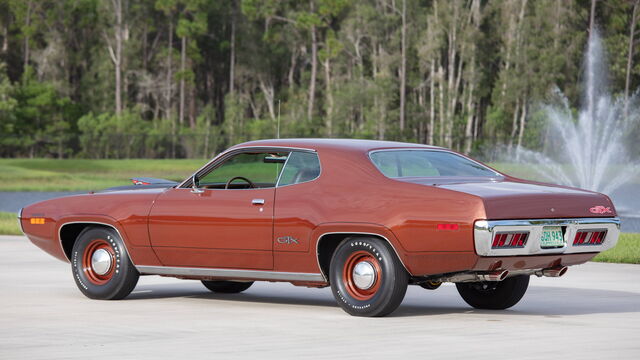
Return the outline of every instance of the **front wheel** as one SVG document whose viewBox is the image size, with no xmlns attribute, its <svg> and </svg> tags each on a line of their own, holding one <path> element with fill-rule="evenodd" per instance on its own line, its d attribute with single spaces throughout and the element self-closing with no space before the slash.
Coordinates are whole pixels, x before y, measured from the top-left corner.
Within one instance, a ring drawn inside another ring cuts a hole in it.
<svg viewBox="0 0 640 360">
<path fill-rule="evenodd" d="M 511 307 L 518 303 L 524 295 L 528 287 L 529 279 L 529 275 L 521 275 L 512 277 L 499 282 L 478 282 L 456 283 L 456 288 L 463 299 L 466 303 L 475 308 L 480 309 L 503 310 Z"/>
<path fill-rule="evenodd" d="M 345 239 L 338 247 L 334 253 L 330 265 L 330 278 L 331 288 L 338 303 L 346 312 L 352 315 L 369 317 L 384 316 L 394 311 L 401 303 L 405 295 L 408 284 L 408 275 L 400 261 L 386 242 L 377 238 L 362 238 L 355 237 Z"/>
<path fill-rule="evenodd" d="M 135 268 L 130 259 L 123 242 L 116 232 L 110 229 L 101 227 L 91 227 L 80 234 L 73 247 L 71 261 L 72 271 L 76 284 L 81 292 L 88 297 L 94 299 L 112 300 L 121 299 L 129 295 L 136 285 L 140 274 Z"/>
</svg>

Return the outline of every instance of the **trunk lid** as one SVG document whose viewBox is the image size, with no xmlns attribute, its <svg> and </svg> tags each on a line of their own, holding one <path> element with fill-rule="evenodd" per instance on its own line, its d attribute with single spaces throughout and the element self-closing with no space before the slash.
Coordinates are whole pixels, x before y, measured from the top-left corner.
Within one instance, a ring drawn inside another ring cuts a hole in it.
<svg viewBox="0 0 640 360">
<path fill-rule="evenodd" d="M 525 219 L 558 218 L 611 217 L 617 214 L 611 201 L 606 195 L 581 189 L 571 188 L 550 184 L 523 181 L 506 178 L 442 178 L 409 178 L 397 179 L 402 181 L 436 187 L 478 196 L 483 200 L 487 219 Z"/>
</svg>

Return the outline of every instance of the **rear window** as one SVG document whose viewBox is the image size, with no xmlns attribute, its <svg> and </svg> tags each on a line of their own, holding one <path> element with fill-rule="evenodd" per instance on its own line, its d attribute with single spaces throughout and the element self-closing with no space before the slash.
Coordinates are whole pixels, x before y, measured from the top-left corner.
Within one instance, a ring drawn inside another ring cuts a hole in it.
<svg viewBox="0 0 640 360">
<path fill-rule="evenodd" d="M 478 163 L 474 162 L 456 154 L 444 151 L 420 150 L 390 150 L 388 151 L 378 151 L 370 153 L 370 157 L 375 166 L 386 176 L 391 178 L 412 177 L 449 177 L 453 176 L 468 177 L 495 177 L 500 175 L 492 170 Z"/>
</svg>

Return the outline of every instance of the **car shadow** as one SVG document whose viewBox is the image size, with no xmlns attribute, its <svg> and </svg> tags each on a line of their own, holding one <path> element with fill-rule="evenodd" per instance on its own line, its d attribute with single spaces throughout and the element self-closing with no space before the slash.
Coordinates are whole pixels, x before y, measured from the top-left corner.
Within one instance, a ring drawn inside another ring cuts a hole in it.
<svg viewBox="0 0 640 360">
<path fill-rule="evenodd" d="M 411 287 L 401 306 L 389 316 L 396 317 L 411 317 L 469 313 L 474 314 L 492 314 L 497 322 L 502 317 L 528 315 L 549 317 L 615 313 L 640 313 L 640 293 L 610 290 L 534 286 L 529 288 L 523 299 L 514 307 L 504 310 L 485 310 L 473 309 L 463 301 L 453 287 L 444 288 L 436 291 L 428 291 Z M 212 301 L 239 302 L 299 306 L 313 306 L 334 307 L 338 306 L 328 289 L 307 289 L 260 286 L 239 294 L 225 294 L 213 293 L 199 286 L 159 285 L 140 285 L 126 300 L 140 300 L 174 298 L 185 298 Z"/>
<path fill-rule="evenodd" d="M 214 293 L 200 286 L 192 286 L 187 287 L 176 285 L 145 285 L 137 287 L 125 300 L 143 300 L 147 299 L 182 298 L 222 301 L 247 302 L 273 304 L 336 307 L 338 306 L 332 296 L 327 296 L 327 293 L 320 294 L 314 289 L 308 289 L 308 291 L 300 291 L 300 289 L 288 290 L 281 293 L 267 290 L 267 287 L 262 287 L 258 289 L 252 288 L 244 292 L 236 294 L 232 294 Z"/>
<path fill-rule="evenodd" d="M 419 301 L 414 297 L 406 299 L 396 312 L 391 315 L 396 317 L 452 314 L 459 313 L 490 314 L 494 315 L 496 321 L 501 317 L 528 315 L 549 317 L 615 313 L 640 313 L 640 293 L 610 290 L 551 287 L 535 286 L 529 288 L 521 301 L 513 307 L 505 310 L 485 310 L 472 308 L 465 303 L 454 289 L 443 296 L 439 296 L 434 293 L 426 299 Z"/>
</svg>

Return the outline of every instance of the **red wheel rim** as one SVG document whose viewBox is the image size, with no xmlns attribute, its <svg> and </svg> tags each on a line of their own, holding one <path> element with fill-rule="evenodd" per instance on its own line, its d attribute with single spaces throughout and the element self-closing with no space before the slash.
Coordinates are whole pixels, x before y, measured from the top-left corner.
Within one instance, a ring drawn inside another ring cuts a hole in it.
<svg viewBox="0 0 640 360">
<path fill-rule="evenodd" d="M 352 297 L 358 300 L 367 300 L 373 297 L 380 287 L 382 280 L 382 270 L 378 259 L 368 252 L 364 251 L 357 251 L 350 255 L 345 262 L 343 270 L 343 282 L 346 288 L 347 293 Z M 368 288 L 364 289 L 357 286 L 354 280 L 354 270 L 357 265 L 363 262 L 369 263 L 373 268 L 375 275 L 373 284 Z"/>
<path fill-rule="evenodd" d="M 112 278 L 115 272 L 116 264 L 116 255 L 114 250 L 110 244 L 104 239 L 93 239 L 85 249 L 82 259 L 82 270 L 88 280 L 95 285 L 104 285 Z M 92 259 L 94 254 L 100 250 L 106 251 L 110 257 L 110 264 L 108 270 L 103 274 L 96 272 L 92 265 Z"/>
</svg>

